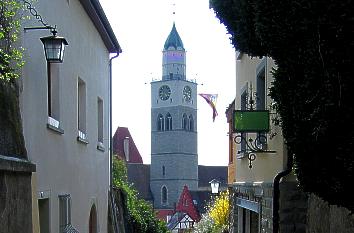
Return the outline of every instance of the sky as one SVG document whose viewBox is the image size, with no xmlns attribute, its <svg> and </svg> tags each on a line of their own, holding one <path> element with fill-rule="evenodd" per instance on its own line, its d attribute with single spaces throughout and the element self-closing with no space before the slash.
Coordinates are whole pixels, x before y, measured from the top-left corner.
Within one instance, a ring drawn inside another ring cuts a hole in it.
<svg viewBox="0 0 354 233">
<path fill-rule="evenodd" d="M 102 6 L 122 49 L 122 53 L 113 61 L 112 72 L 113 79 L 112 86 L 112 119 L 113 135 L 118 127 L 128 127 L 132 137 L 142 157 L 145 164 L 150 164 L 151 148 L 151 89 L 150 82 L 154 79 L 161 79 L 162 69 L 162 51 L 164 43 L 172 28 L 173 21 L 186 49 L 186 61 L 187 79 L 196 79 L 198 86 L 198 93 L 218 94 L 216 106 L 218 115 L 213 123 L 212 116 L 212 110 L 205 100 L 198 96 L 198 126 L 198 161 L 199 165 L 220 166 L 226 166 L 228 162 L 228 125 L 226 120 L 225 111 L 234 98 L 236 86 L 235 81 L 236 71 L 234 50 L 225 27 L 216 17 L 212 9 L 209 9 L 209 0 L 99 0 Z"/>
</svg>

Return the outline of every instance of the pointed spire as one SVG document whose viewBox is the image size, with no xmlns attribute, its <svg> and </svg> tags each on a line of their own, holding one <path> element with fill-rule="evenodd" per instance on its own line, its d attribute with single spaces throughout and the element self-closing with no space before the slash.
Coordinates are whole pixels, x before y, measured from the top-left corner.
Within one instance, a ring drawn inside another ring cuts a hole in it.
<svg viewBox="0 0 354 233">
<path fill-rule="evenodd" d="M 177 50 L 184 50 L 183 42 L 182 41 L 176 29 L 175 23 L 173 23 L 173 26 L 171 31 L 169 35 L 166 40 L 166 41 L 164 45 L 164 50 L 168 50 L 169 47 L 173 47 Z"/>
</svg>

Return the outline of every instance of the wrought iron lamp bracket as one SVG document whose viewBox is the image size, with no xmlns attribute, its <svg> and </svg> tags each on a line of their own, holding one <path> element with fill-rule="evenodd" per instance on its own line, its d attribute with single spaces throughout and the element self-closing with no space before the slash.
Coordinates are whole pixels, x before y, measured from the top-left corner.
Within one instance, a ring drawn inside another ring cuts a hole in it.
<svg viewBox="0 0 354 233">
<path fill-rule="evenodd" d="M 54 37 L 57 33 L 56 26 L 52 26 L 43 21 L 43 19 L 41 15 L 38 12 L 31 4 L 31 3 L 26 0 L 22 0 L 24 5 L 28 11 L 29 11 L 31 15 L 35 17 L 43 26 L 31 27 L 25 27 L 24 29 L 25 33 L 27 30 L 46 30 L 44 29 L 50 30 Z"/>
<path fill-rule="evenodd" d="M 258 153 L 277 153 L 275 152 L 277 151 L 264 149 L 264 146 L 267 138 L 266 135 L 267 134 L 257 133 L 256 137 L 248 137 L 246 138 L 244 134 L 238 132 L 234 138 L 234 142 L 237 144 L 245 143 L 246 147 L 246 151 L 240 151 L 246 154 L 249 161 L 249 166 L 250 170 L 252 167 L 252 163 L 256 158 Z"/>
</svg>

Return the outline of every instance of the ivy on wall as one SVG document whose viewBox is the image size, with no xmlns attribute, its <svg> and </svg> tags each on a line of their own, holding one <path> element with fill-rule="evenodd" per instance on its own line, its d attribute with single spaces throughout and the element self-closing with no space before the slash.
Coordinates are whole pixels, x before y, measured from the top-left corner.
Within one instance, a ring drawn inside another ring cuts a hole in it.
<svg viewBox="0 0 354 233">
<path fill-rule="evenodd" d="M 275 0 L 271 1 L 261 0 L 210 0 L 213 9 L 220 20 L 226 27 L 231 36 L 231 42 L 238 51 L 257 57 L 266 56 L 272 57 L 276 61 L 277 69 L 273 70 L 274 80 L 270 95 L 276 103 L 276 108 L 281 118 L 281 124 L 288 149 L 289 155 L 294 157 L 294 166 L 300 185 L 304 191 L 314 193 L 330 203 L 345 207 L 354 212 L 354 202 L 352 198 L 351 187 L 354 176 L 354 106 L 353 102 L 354 78 L 354 39 L 354 2 L 349 0 L 338 1 L 334 0 Z"/>
<path fill-rule="evenodd" d="M 19 78 L 18 70 L 22 67 L 24 63 L 22 59 L 22 49 L 13 44 L 18 40 L 18 36 L 20 25 L 20 19 L 17 13 L 22 6 L 16 1 L 12 0 L 4 0 L 0 2 L 0 80 L 8 80 L 12 78 Z"/>
<path fill-rule="evenodd" d="M 19 104 L 19 91 L 17 79 L 20 75 L 20 70 L 24 63 L 22 59 L 22 48 L 16 45 L 18 38 L 19 31 L 22 18 L 19 16 L 18 11 L 22 8 L 21 4 L 14 0 L 1 0 L 0 3 L 0 155 L 11 156 L 26 158 L 26 150 L 22 130 L 22 125 Z"/>
</svg>

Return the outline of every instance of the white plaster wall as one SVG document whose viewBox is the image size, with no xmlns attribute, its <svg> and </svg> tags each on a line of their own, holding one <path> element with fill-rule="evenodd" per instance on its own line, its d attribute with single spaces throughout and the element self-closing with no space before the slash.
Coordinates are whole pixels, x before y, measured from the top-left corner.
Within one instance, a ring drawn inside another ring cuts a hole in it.
<svg viewBox="0 0 354 233">
<path fill-rule="evenodd" d="M 236 182 L 272 182 L 276 174 L 284 168 L 286 161 L 284 161 L 284 146 L 283 139 L 280 128 L 270 124 L 270 129 L 278 135 L 270 140 L 268 135 L 268 150 L 273 150 L 277 153 L 256 153 L 256 159 L 252 164 L 252 169 L 249 168 L 249 160 L 245 157 L 237 160 L 237 153 L 240 149 L 240 145 L 236 145 L 236 157 L 235 162 L 236 170 L 235 174 Z M 244 86 L 248 84 L 249 88 L 252 81 L 253 91 L 256 91 L 256 71 L 257 67 L 262 61 L 262 59 L 249 57 L 244 53 L 236 62 L 236 90 L 235 109 L 240 109 L 240 103 L 241 105 L 240 97 Z M 267 58 L 266 61 L 266 86 L 267 90 L 266 95 L 269 95 L 269 88 L 273 79 L 271 72 L 271 68 L 275 66 L 273 59 Z M 272 101 L 270 97 L 267 97 L 266 106 L 267 110 Z M 248 136 L 253 136 L 249 132 Z"/>
<path fill-rule="evenodd" d="M 47 78 L 46 63 L 40 37 L 50 35 L 46 30 L 25 31 L 22 38 L 26 63 L 23 69 L 21 104 L 25 140 L 29 159 L 37 165 L 37 192 L 43 191 L 49 195 L 50 201 L 50 210 L 51 232 L 59 232 L 59 203 L 58 194 L 70 194 L 72 202 L 71 215 L 72 225 L 80 232 L 88 232 L 89 217 L 92 204 L 96 205 L 98 217 L 98 232 L 107 232 L 107 214 L 109 178 L 109 54 L 99 34 L 78 0 L 38 0 L 32 4 L 47 23 L 56 24 L 58 29 L 58 36 L 64 36 L 70 45 L 65 50 L 64 63 L 60 65 L 60 124 L 65 133 L 61 135 L 47 128 Z M 77 84 L 78 76 L 86 82 L 86 115 L 88 144 L 84 144 L 77 141 Z M 97 150 L 97 96 L 104 100 L 104 142 L 105 152 Z M 35 20 L 24 22 L 24 26 L 42 26 Z"/>
</svg>

